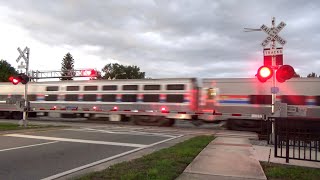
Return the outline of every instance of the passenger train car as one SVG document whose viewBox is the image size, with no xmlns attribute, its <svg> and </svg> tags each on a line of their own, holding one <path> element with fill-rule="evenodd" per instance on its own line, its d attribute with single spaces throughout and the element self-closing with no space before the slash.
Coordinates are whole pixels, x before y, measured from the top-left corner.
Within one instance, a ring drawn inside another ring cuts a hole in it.
<svg viewBox="0 0 320 180">
<path fill-rule="evenodd" d="M 38 82 L 40 83 L 30 82 L 28 85 L 28 101 L 30 101 L 30 110 L 34 112 L 60 112 L 64 115 L 63 111 L 67 111 L 71 110 L 73 114 L 79 114 L 83 116 L 87 115 L 92 116 L 110 113 L 114 114 L 109 117 L 113 120 L 128 119 L 127 117 L 131 117 L 134 111 L 135 117 L 148 115 L 152 117 L 157 117 L 156 114 L 169 111 L 174 112 L 186 112 L 183 114 L 160 114 L 167 119 L 192 119 L 190 113 L 197 110 L 198 100 L 196 79 L 192 78 L 174 78 L 172 79 L 155 79 L 133 80 L 101 80 L 77 81 Z M 4 103 L 6 99 L 19 99 L 23 97 L 24 85 L 13 85 L 10 83 L 0 83 L 0 100 Z"/>
<path fill-rule="evenodd" d="M 260 126 L 260 121 L 253 121 L 260 119 L 262 114 L 264 120 L 268 117 L 273 116 L 271 107 L 272 101 L 271 93 L 272 89 L 276 92 L 278 88 L 276 96 L 276 102 L 285 103 L 295 111 L 297 108 L 306 110 L 304 114 L 300 114 L 297 112 L 292 112 L 292 114 L 285 114 L 288 116 L 301 116 L 315 118 L 320 118 L 320 78 L 294 78 L 282 83 L 275 82 L 277 88 L 272 88 L 272 81 L 270 80 L 264 83 L 259 82 L 256 78 L 220 78 L 218 79 L 203 79 L 202 84 L 200 102 L 199 107 L 202 109 L 213 109 L 221 114 L 228 113 L 232 113 L 237 116 L 239 115 L 238 119 L 230 115 L 226 116 L 211 116 L 211 120 L 228 120 L 229 128 L 241 130 L 242 125 L 244 130 L 249 128 L 247 127 L 252 127 L 254 129 Z M 275 106 L 274 112 L 280 111 L 279 107 Z"/>
<path fill-rule="evenodd" d="M 236 121 L 247 125 L 252 120 L 261 120 L 271 115 L 271 80 L 263 83 L 254 78 L 235 78 L 203 79 L 198 81 L 194 78 L 170 78 L 168 79 L 115 80 L 66 81 L 44 82 L 32 82 L 28 83 L 28 101 L 30 101 L 30 109 L 29 114 L 34 116 L 41 113 L 47 114 L 53 113 L 78 115 L 91 118 L 95 116 L 107 115 L 111 121 L 123 121 L 134 120 L 137 124 L 164 125 L 172 125 L 175 119 L 200 120 L 211 122 L 237 118 L 248 121 Z M 279 90 L 275 99 L 279 102 L 306 108 L 306 116 L 313 117 L 320 117 L 320 78 L 294 78 L 283 83 L 276 83 Z M 5 116 L 13 116 L 16 118 L 21 118 L 21 114 L 19 110 L 9 107 L 8 102 L 15 102 L 23 97 L 24 85 L 13 85 L 10 83 L 0 83 L 0 115 Z"/>
<path fill-rule="evenodd" d="M 272 88 L 272 84 L 271 80 L 261 84 L 257 79 L 243 78 L 227 78 L 223 79 L 203 79 L 202 94 L 207 94 L 207 96 L 202 96 L 200 103 L 201 108 L 213 108 L 220 112 L 240 112 L 250 114 L 267 114 L 271 112 L 271 107 L 272 99 L 271 94 Z M 304 106 L 308 109 L 307 116 L 320 116 L 319 105 L 320 107 L 320 78 L 294 78 L 283 83 L 277 83 L 276 86 L 279 90 L 276 97 L 276 101 L 291 105 Z"/>
</svg>

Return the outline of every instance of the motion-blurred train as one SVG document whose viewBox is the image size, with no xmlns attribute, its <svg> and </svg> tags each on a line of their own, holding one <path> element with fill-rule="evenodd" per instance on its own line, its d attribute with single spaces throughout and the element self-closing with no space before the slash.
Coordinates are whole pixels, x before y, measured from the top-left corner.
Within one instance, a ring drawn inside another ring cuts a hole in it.
<svg viewBox="0 0 320 180">
<path fill-rule="evenodd" d="M 171 78 L 167 79 L 116 80 L 61 81 L 51 82 L 28 82 L 28 100 L 30 104 L 28 111 L 29 116 L 47 115 L 54 114 L 63 116 L 96 118 L 100 116 L 105 116 L 111 121 L 132 121 L 137 124 L 146 125 L 158 125 L 169 126 L 173 125 L 175 120 L 189 120 L 193 122 L 219 122 L 223 120 L 232 120 L 231 126 L 254 126 L 261 121 L 272 115 L 271 104 L 272 103 L 271 92 L 272 82 L 270 81 L 263 83 L 254 78 L 236 78 L 204 79 L 198 80 L 195 78 Z M 276 101 L 290 105 L 296 108 L 304 109 L 304 116 L 311 117 L 320 117 L 320 78 L 294 78 L 283 83 L 277 83 L 278 91 L 276 97 Z M 7 118 L 13 118 L 17 119 L 21 118 L 22 104 L 24 89 L 24 85 L 14 85 L 11 83 L 0 83 L 0 116 Z"/>
</svg>

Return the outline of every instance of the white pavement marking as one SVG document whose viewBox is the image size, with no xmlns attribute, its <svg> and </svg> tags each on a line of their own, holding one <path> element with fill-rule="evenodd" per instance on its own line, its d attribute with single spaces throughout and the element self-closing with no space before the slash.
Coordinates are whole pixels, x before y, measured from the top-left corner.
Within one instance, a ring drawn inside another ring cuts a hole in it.
<svg viewBox="0 0 320 180">
<path fill-rule="evenodd" d="M 65 176 L 72 173 L 88 168 L 105 162 L 130 154 L 152 146 L 168 141 L 184 136 L 182 135 L 179 136 L 170 138 L 153 144 L 143 147 L 138 148 L 133 150 L 128 151 L 117 155 L 106 158 L 92 163 L 79 167 L 63 172 L 49 177 L 47 177 L 41 180 L 51 180 L 56 179 L 60 177 Z"/>
<path fill-rule="evenodd" d="M 3 136 L 16 137 L 26 138 L 37 139 L 52 140 L 56 141 L 73 142 L 83 143 L 94 144 L 109 145 L 122 146 L 135 147 L 142 148 L 140 147 L 145 147 L 148 145 L 137 144 L 129 143 L 125 143 L 109 142 L 103 141 L 85 140 L 79 139 L 61 138 L 54 137 L 40 136 L 27 135 L 19 134 L 8 134 Z"/>
<path fill-rule="evenodd" d="M 30 145 L 17 147 L 5 149 L 1 149 L 0 152 L 8 151 L 13 150 L 26 148 L 31 147 L 39 146 L 44 145 L 51 144 L 59 142 L 60 141 L 52 141 L 54 142 L 49 142 L 37 144 Z"/>
<path fill-rule="evenodd" d="M 104 133 L 115 134 L 122 134 L 137 135 L 152 136 L 156 136 L 171 137 L 169 138 L 173 137 L 177 137 L 176 136 L 163 134 L 159 133 L 152 133 L 136 131 L 129 131 L 125 132 L 115 131 L 106 130 L 98 129 L 86 128 L 83 128 L 79 129 L 65 129 L 63 130 L 77 131 L 94 132 Z"/>
<path fill-rule="evenodd" d="M 148 145 L 148 147 L 155 146 L 153 145 L 161 144 L 162 143 L 173 139 L 182 137 L 184 135 L 178 135 L 180 136 L 172 137 L 172 138 L 161 141 Z"/>
</svg>

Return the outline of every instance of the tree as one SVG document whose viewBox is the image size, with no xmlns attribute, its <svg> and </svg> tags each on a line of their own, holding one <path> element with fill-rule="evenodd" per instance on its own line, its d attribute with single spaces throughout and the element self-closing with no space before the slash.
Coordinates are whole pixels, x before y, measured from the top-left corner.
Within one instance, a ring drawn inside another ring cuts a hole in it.
<svg viewBox="0 0 320 180">
<path fill-rule="evenodd" d="M 317 77 L 317 74 L 313 72 L 307 75 L 308 78 L 313 78 Z"/>
<path fill-rule="evenodd" d="M 104 75 L 102 78 L 105 79 L 144 79 L 145 77 L 145 72 L 140 72 L 140 68 L 136 66 L 129 66 L 121 65 L 117 63 L 113 63 L 113 64 L 110 63 L 106 65 L 105 66 L 102 70 L 102 72 L 106 73 Z"/>
<path fill-rule="evenodd" d="M 11 66 L 12 65 L 8 63 L 8 62 L 4 60 L 0 60 L 0 82 L 9 82 L 9 77 L 13 75 L 17 75 L 18 73 L 15 69 L 15 68 Z"/>
<path fill-rule="evenodd" d="M 63 77 L 59 79 L 61 80 L 73 80 L 73 74 L 69 72 L 71 71 L 69 70 L 74 70 L 74 60 L 71 54 L 68 52 L 64 57 L 61 64 L 62 65 L 61 70 L 62 71 L 61 76 L 71 76 L 69 77 Z"/>
<path fill-rule="evenodd" d="M 136 66 L 126 66 L 125 71 L 126 78 L 123 79 L 144 79 L 145 77 L 145 72 L 140 72 L 140 68 Z"/>
</svg>

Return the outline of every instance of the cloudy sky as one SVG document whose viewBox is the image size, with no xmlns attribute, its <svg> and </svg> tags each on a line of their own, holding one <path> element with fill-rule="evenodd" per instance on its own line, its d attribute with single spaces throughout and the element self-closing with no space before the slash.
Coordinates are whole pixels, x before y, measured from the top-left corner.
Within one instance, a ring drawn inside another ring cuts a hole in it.
<svg viewBox="0 0 320 180">
<path fill-rule="evenodd" d="M 307 1 L 301 0 L 271 0 L 267 1 L 247 0 L 127 0 L 106 0 L 62 0 L 58 1 L 46 0 L 0 0 L 0 58 L 6 60 L 13 66 L 17 67 L 16 59 L 19 55 L 17 47 L 24 49 L 27 45 L 30 49 L 30 70 L 61 70 L 61 60 L 67 52 L 71 53 L 75 60 L 75 68 L 96 68 L 100 70 L 108 63 L 118 63 L 128 65 L 136 65 L 150 77 L 155 78 L 178 77 L 218 78 L 223 77 L 254 77 L 256 71 L 263 63 L 263 55 L 261 43 L 268 35 L 262 31 L 252 32 L 244 32 L 244 27 L 259 28 L 264 24 L 270 27 L 272 17 L 276 17 L 276 25 L 283 21 L 288 25 L 278 34 L 288 42 L 284 46 L 284 63 L 292 65 L 299 75 L 305 76 L 312 72 L 320 74 L 320 1 L 314 0 Z"/>
</svg>

